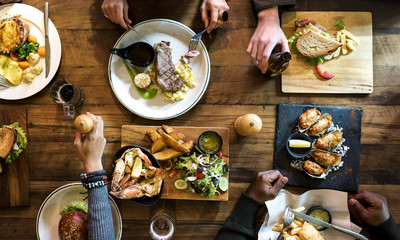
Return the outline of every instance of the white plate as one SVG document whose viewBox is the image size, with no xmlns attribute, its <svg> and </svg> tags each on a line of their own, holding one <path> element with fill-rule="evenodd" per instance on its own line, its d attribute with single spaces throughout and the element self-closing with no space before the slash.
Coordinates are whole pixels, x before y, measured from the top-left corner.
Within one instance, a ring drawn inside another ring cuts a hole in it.
<svg viewBox="0 0 400 240">
<path fill-rule="evenodd" d="M 40 62 L 43 66 L 43 70 L 41 74 L 34 79 L 31 83 L 23 82 L 20 85 L 11 87 L 7 89 L 3 88 L 0 88 L 0 99 L 15 100 L 26 98 L 35 94 L 42 90 L 52 79 L 56 73 L 60 63 L 61 57 L 61 43 L 59 35 L 56 28 L 49 18 L 49 31 L 51 55 L 50 73 L 46 79 L 45 74 L 45 59 L 41 57 Z M 44 14 L 39 10 L 31 6 L 24 4 L 17 3 L 13 4 L 0 5 L 0 17 L 1 19 L 17 15 L 21 15 L 26 20 L 30 27 L 30 34 L 36 37 L 41 46 L 44 46 L 45 42 L 44 25 Z"/>
<path fill-rule="evenodd" d="M 158 120 L 170 119 L 181 115 L 190 110 L 200 100 L 208 85 L 210 74 L 210 62 L 207 50 L 201 41 L 196 49 L 201 53 L 196 58 L 192 59 L 190 65 L 194 74 L 197 85 L 195 88 L 188 90 L 184 99 L 180 101 L 173 103 L 165 101 L 159 93 L 155 98 L 148 100 L 144 99 L 136 92 L 122 59 L 116 55 L 110 55 L 109 63 L 108 67 L 110 83 L 114 93 L 122 104 L 130 111 L 144 118 Z M 126 47 L 135 42 L 144 41 L 152 45 L 157 42 L 164 41 L 170 41 L 172 50 L 172 59 L 175 64 L 188 50 L 188 46 L 191 38 L 195 33 L 188 27 L 178 22 L 166 19 L 152 19 L 137 24 L 134 27 L 136 31 L 127 31 L 120 37 L 113 48 L 121 48 Z"/>
<path fill-rule="evenodd" d="M 58 234 L 58 223 L 61 218 L 60 211 L 65 208 L 69 204 L 75 204 L 79 202 L 84 202 L 85 205 L 88 206 L 87 195 L 87 189 L 84 188 L 81 183 L 72 183 L 60 187 L 54 191 L 45 199 L 40 208 L 37 216 L 36 225 L 36 230 L 37 238 L 42 240 L 53 239 L 59 239 Z M 114 200 L 109 196 L 109 200 L 111 207 L 113 222 L 114 223 L 115 239 L 121 239 L 122 233 L 122 219 L 118 208 Z"/>
</svg>

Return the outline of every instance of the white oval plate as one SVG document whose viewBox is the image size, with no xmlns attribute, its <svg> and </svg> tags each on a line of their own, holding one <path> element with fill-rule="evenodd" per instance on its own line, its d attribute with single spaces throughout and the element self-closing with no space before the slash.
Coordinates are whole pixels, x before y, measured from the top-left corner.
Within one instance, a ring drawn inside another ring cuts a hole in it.
<svg viewBox="0 0 400 240">
<path fill-rule="evenodd" d="M 207 88 L 210 75 L 210 62 L 208 53 L 203 42 L 199 42 L 197 49 L 200 53 L 196 58 L 192 59 L 190 65 L 194 74 L 197 85 L 195 88 L 188 90 L 184 99 L 180 101 L 173 103 L 165 101 L 159 93 L 155 98 L 148 100 L 144 99 L 136 92 L 122 59 L 116 55 L 111 54 L 110 56 L 108 68 L 110 84 L 114 93 L 121 103 L 130 111 L 144 118 L 155 120 L 159 120 L 170 119 L 182 115 L 196 105 L 203 95 Z M 195 33 L 188 27 L 178 22 L 166 19 L 152 19 L 139 23 L 134 26 L 135 31 L 131 30 L 124 33 L 118 40 L 113 48 L 121 48 L 126 47 L 135 42 L 144 41 L 152 45 L 157 42 L 164 41 L 170 41 L 172 50 L 172 59 L 175 64 L 188 51 L 188 47 L 190 40 Z"/>
<path fill-rule="evenodd" d="M 37 216 L 36 225 L 36 230 L 37 238 L 42 240 L 53 239 L 59 239 L 58 232 L 58 224 L 61 218 L 60 211 L 65 208 L 69 204 L 75 204 L 79 202 L 83 202 L 88 207 L 87 194 L 87 189 L 84 188 L 81 183 L 71 183 L 60 187 L 54 191 L 45 199 L 40 208 Z M 114 223 L 115 239 L 121 239 L 122 233 L 122 220 L 120 212 L 114 200 L 109 195 L 109 200 L 111 207 L 113 222 Z"/>
<path fill-rule="evenodd" d="M 49 32 L 51 56 L 50 61 L 51 61 L 49 74 L 47 78 L 45 76 L 45 59 L 41 57 L 40 62 L 43 66 L 43 70 L 41 74 L 34 79 L 31 83 L 23 82 L 17 86 L 13 86 L 7 89 L 0 87 L 0 99 L 11 100 L 17 100 L 29 97 L 37 93 L 47 86 L 57 72 L 61 58 L 61 43 L 59 35 L 55 26 L 49 18 Z M 30 34 L 36 37 L 41 46 L 44 46 L 45 42 L 44 25 L 44 16 L 43 12 L 31 6 L 25 4 L 16 3 L 12 4 L 0 5 L 0 19 L 11 17 L 15 15 L 21 15 L 26 20 L 30 27 Z"/>
</svg>

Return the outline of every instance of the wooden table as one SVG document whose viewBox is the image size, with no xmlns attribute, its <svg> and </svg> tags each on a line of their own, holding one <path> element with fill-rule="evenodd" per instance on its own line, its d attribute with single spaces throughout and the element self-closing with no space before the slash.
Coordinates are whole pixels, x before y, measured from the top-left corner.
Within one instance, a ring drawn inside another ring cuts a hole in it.
<svg viewBox="0 0 400 240">
<path fill-rule="evenodd" d="M 121 28 L 105 19 L 100 9 L 102 1 L 96 0 L 50 1 L 50 16 L 58 30 L 62 44 L 62 58 L 58 73 L 53 79 L 65 78 L 82 87 L 85 94 L 85 104 L 80 112 L 89 111 L 103 117 L 107 142 L 103 158 L 104 167 L 110 174 L 112 157 L 121 145 L 121 126 L 130 124 L 147 125 L 158 125 L 162 123 L 177 126 L 226 127 L 230 128 L 230 191 L 229 202 L 170 200 L 176 211 L 177 228 L 174 239 L 212 239 L 229 215 L 241 193 L 246 189 L 256 171 L 272 169 L 277 105 L 281 103 L 312 104 L 361 108 L 363 112 L 362 120 L 361 157 L 359 181 L 361 190 L 370 190 L 386 196 L 393 216 L 400 224 L 400 147 L 400 60 L 400 21 L 398 15 L 399 1 L 347 1 L 343 0 L 313 1 L 301 1 L 291 10 L 371 11 L 373 19 L 374 90 L 372 94 L 364 95 L 282 94 L 280 77 L 269 79 L 253 66 L 245 50 L 256 25 L 249 1 L 230 0 L 229 21 L 216 31 L 203 37 L 210 55 L 212 66 L 210 82 L 207 91 L 199 103 L 191 110 L 182 116 L 166 121 L 152 121 L 136 116 L 123 107 L 110 89 L 107 70 L 109 51 L 123 32 Z M 48 194 L 60 186 L 78 180 L 83 168 L 72 146 L 75 134 L 72 121 L 63 117 L 62 108 L 53 103 L 49 96 L 49 86 L 30 98 L 17 101 L 0 101 L 0 109 L 26 108 L 29 143 L 30 177 L 30 207 L 0 209 L 0 239 L 35 239 L 36 216 L 41 204 Z M 133 0 L 130 4 L 130 15 L 135 23 L 154 18 L 167 18 L 181 22 L 198 32 L 203 28 L 199 11 L 201 1 L 168 0 L 164 1 Z M 148 230 L 150 208 L 139 207 L 128 201 L 117 201 L 123 220 L 123 239 L 149 239 Z M 233 123 L 237 117 L 250 112 L 257 114 L 262 118 L 263 127 L 260 133 L 253 137 L 240 137 L 234 133 Z M 44 1 L 34 0 L 23 0 L 24 3 L 42 9 Z M 300 193 L 306 189 L 287 188 Z"/>
</svg>

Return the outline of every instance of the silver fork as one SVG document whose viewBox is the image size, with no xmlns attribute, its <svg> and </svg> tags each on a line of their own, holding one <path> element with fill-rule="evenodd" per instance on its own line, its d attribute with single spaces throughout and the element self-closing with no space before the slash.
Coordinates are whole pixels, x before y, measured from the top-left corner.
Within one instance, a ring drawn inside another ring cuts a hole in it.
<svg viewBox="0 0 400 240">
<path fill-rule="evenodd" d="M 202 31 L 194 35 L 191 39 L 189 45 L 189 51 L 196 50 L 198 44 L 201 39 L 202 35 L 207 29 L 207 28 Z"/>
<path fill-rule="evenodd" d="M 10 81 L 6 78 L 0 75 L 0 86 L 5 88 L 9 88 L 11 85 Z"/>
<path fill-rule="evenodd" d="M 282 230 L 277 239 L 277 240 L 281 240 L 280 239 L 282 236 L 283 231 L 289 226 L 291 225 L 294 219 L 294 215 L 291 210 L 292 210 L 288 205 L 286 209 L 287 210 L 285 210 L 283 222 L 283 226 Z"/>
</svg>

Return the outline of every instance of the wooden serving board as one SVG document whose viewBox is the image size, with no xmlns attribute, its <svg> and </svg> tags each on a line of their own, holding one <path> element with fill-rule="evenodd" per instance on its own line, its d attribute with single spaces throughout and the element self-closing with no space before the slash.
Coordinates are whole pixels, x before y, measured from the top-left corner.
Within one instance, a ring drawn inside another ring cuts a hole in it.
<svg viewBox="0 0 400 240">
<path fill-rule="evenodd" d="M 149 150 L 151 146 L 152 142 L 146 134 L 147 130 L 155 130 L 162 127 L 160 126 L 150 126 L 128 125 L 123 125 L 121 132 L 121 147 L 132 144 L 141 146 Z M 185 141 L 193 140 L 196 145 L 197 145 L 198 138 L 203 131 L 212 130 L 217 132 L 222 136 L 223 144 L 221 149 L 225 162 L 229 165 L 229 128 L 205 127 L 173 127 L 175 132 L 181 133 L 185 135 L 184 140 Z M 210 198 L 205 198 L 198 194 L 192 194 L 187 191 L 189 190 L 177 190 L 173 185 L 173 181 L 177 178 L 170 178 L 167 173 L 164 180 L 164 191 L 161 199 L 175 199 L 198 200 L 204 200 L 227 201 L 229 194 L 229 187 L 227 192 L 215 196 Z M 162 160 L 159 164 L 163 165 Z M 229 173 L 228 175 L 228 181 L 229 179 Z"/>
<path fill-rule="evenodd" d="M 5 207 L 28 206 L 30 202 L 29 191 L 29 171 L 28 150 L 29 144 L 28 142 L 27 147 L 18 158 L 11 163 L 7 165 L 4 160 L 0 160 L 4 171 L 0 175 L 0 207 Z M 26 109 L 20 110 L 0 110 L 0 125 L 9 125 L 15 122 L 18 122 L 20 127 L 27 133 L 26 118 Z"/>
<path fill-rule="evenodd" d="M 315 67 L 307 64 L 307 58 L 299 53 L 293 53 L 289 66 L 286 71 L 282 74 L 282 91 L 285 93 L 356 93 L 367 94 L 373 92 L 373 80 L 372 17 L 371 12 L 284 12 L 282 16 L 282 28 L 287 38 L 289 38 L 294 34 L 295 28 L 294 20 L 300 20 L 310 18 L 325 27 L 329 33 L 334 34 L 339 30 L 334 25 L 338 20 L 342 19 L 346 29 L 356 36 L 360 41 L 359 47 L 354 51 L 349 50 L 347 54 L 325 61 L 320 66 L 323 71 L 327 71 L 336 76 L 329 80 L 321 78 L 317 73 Z"/>
</svg>

